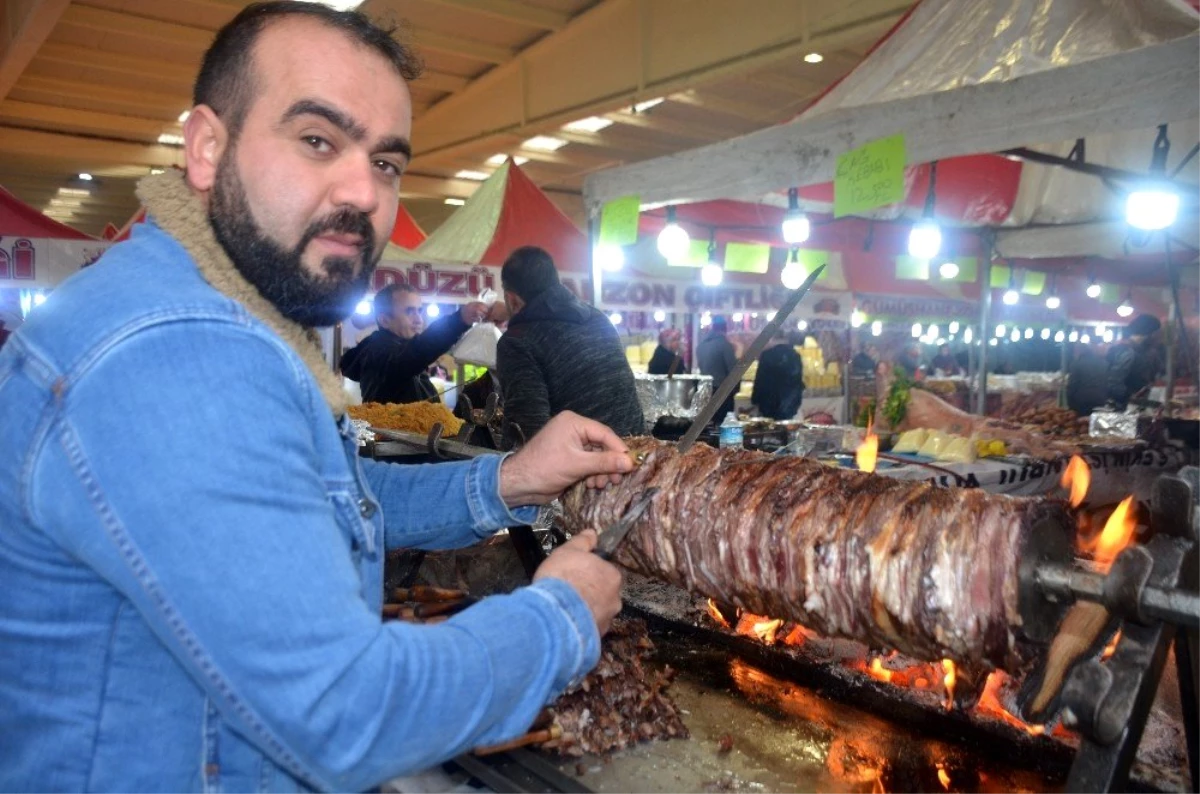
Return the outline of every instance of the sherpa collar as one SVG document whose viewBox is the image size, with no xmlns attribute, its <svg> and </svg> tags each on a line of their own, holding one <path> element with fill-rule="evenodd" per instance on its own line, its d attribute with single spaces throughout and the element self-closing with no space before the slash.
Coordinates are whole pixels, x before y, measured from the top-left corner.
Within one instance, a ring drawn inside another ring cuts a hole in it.
<svg viewBox="0 0 1200 794">
<path fill-rule="evenodd" d="M 148 213 L 160 227 L 176 239 L 190 254 L 203 278 L 214 288 L 242 305 L 253 315 L 269 327 L 295 351 L 311 372 L 335 417 L 340 417 L 346 410 L 347 400 L 342 384 L 324 359 L 319 336 L 314 329 L 304 327 L 286 318 L 239 272 L 215 237 L 204 204 L 188 186 L 181 171 L 169 170 L 164 173 L 145 177 L 138 183 L 137 194 Z"/>
</svg>

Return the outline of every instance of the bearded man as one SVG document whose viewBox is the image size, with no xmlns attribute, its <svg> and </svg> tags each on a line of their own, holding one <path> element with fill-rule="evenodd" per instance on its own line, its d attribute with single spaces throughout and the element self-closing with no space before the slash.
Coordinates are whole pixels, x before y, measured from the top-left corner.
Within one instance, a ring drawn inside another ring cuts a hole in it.
<svg viewBox="0 0 1200 794">
<path fill-rule="evenodd" d="M 481 745 L 522 734 L 545 703 L 596 663 L 600 636 L 619 607 L 620 572 L 591 553 L 596 535 L 586 532 L 548 557 L 529 587 L 483 601 L 437 627 L 380 622 L 384 554 L 389 547 L 448 548 L 474 543 L 504 526 L 529 523 L 533 510 L 582 478 L 599 487 L 631 467 L 622 441 L 599 424 L 571 415 L 558 418 L 519 454 L 420 468 L 359 460 L 340 384 L 325 364 L 313 329 L 340 321 L 363 295 L 396 213 L 400 178 L 410 156 L 412 54 L 364 17 L 311 3 L 278 2 L 249 6 L 219 32 L 202 65 L 184 132 L 186 170 L 149 178 L 138 188 L 150 221 L 50 295 L 0 352 L 0 594 L 0 790 L 364 790 Z"/>
</svg>

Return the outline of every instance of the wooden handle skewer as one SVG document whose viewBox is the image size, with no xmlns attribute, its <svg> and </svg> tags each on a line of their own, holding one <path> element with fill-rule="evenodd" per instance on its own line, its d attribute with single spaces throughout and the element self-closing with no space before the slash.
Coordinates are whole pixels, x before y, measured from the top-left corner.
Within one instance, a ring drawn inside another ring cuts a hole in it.
<svg viewBox="0 0 1200 794">
<path fill-rule="evenodd" d="M 468 593 L 463 590 L 420 585 L 406 588 L 397 588 L 393 590 L 392 600 L 399 602 L 435 602 L 458 601 L 467 597 Z"/>
<path fill-rule="evenodd" d="M 499 744 L 475 748 L 472 752 L 478 756 L 494 754 L 529 745 L 541 743 L 560 738 L 563 733 L 561 727 L 555 724 L 545 729 L 529 732 L 508 742 Z"/>
</svg>

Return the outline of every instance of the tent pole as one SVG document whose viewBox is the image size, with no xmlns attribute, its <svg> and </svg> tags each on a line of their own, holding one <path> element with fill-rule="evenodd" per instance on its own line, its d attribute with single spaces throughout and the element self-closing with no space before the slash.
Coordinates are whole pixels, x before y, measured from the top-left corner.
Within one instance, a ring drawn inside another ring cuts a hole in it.
<svg viewBox="0 0 1200 794">
<path fill-rule="evenodd" d="M 1068 342 L 1065 334 L 1063 341 L 1060 345 L 1060 383 L 1058 401 L 1059 408 L 1067 408 L 1067 390 L 1069 374 L 1068 371 Z"/>
<path fill-rule="evenodd" d="M 992 230 L 985 230 L 982 236 L 982 256 L 980 298 L 980 345 L 977 393 L 976 414 L 986 415 L 987 393 L 988 351 L 990 338 L 988 333 L 991 323 L 991 276 L 994 236 Z"/>
<path fill-rule="evenodd" d="M 601 303 L 602 279 L 601 268 L 596 258 L 595 253 L 598 231 L 598 227 L 595 213 L 590 213 L 588 217 L 588 259 L 590 267 L 592 290 L 591 304 L 599 309 Z"/>
</svg>

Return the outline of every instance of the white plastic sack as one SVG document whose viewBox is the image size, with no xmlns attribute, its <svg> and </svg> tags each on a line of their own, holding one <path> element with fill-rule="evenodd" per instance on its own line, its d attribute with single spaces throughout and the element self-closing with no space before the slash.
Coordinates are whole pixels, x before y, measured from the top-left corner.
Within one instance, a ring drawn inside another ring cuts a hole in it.
<svg viewBox="0 0 1200 794">
<path fill-rule="evenodd" d="M 501 335 L 500 330 L 492 323 L 480 323 L 469 329 L 454 347 L 450 351 L 450 355 L 459 363 L 481 366 L 491 369 L 495 367 L 496 359 L 497 343 Z"/>
</svg>

